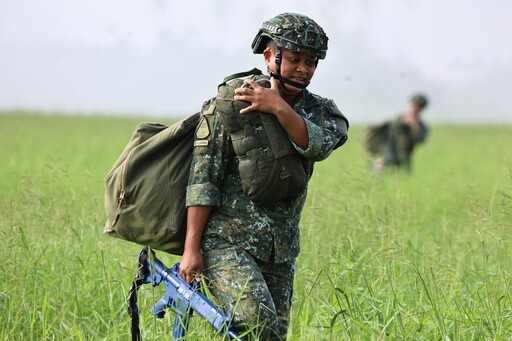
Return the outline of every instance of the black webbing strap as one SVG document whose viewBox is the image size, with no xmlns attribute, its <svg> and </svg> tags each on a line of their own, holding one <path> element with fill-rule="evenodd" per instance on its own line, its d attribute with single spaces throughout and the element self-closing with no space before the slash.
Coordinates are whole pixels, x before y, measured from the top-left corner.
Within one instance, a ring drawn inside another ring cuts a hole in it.
<svg viewBox="0 0 512 341">
<path fill-rule="evenodd" d="M 131 327 L 132 341 L 142 341 L 139 327 L 139 312 L 137 304 L 137 294 L 139 287 L 143 284 L 147 274 L 146 272 L 147 270 L 145 265 L 148 255 L 147 249 L 143 249 L 139 255 L 137 275 L 135 277 L 132 282 L 132 285 L 128 293 L 128 313 L 131 318 Z"/>
<path fill-rule="evenodd" d="M 259 69 L 255 68 L 252 68 L 254 69 L 248 71 L 236 73 L 228 76 L 224 78 L 223 83 L 221 83 L 221 85 L 226 83 L 233 79 L 245 77 L 252 75 L 261 75 L 262 73 Z"/>
</svg>

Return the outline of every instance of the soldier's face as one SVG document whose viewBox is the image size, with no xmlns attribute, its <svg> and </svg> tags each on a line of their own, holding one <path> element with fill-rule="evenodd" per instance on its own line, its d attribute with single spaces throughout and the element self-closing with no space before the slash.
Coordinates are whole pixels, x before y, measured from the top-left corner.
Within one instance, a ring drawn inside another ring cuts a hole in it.
<svg viewBox="0 0 512 341">
<path fill-rule="evenodd" d="M 413 102 L 410 102 L 410 110 L 415 116 L 419 116 L 422 110 L 422 108 L 420 106 Z"/>
<path fill-rule="evenodd" d="M 281 60 L 281 76 L 285 78 L 301 84 L 308 84 L 311 80 L 315 72 L 317 64 L 315 57 L 302 53 L 293 52 L 286 49 L 282 49 Z M 269 53 L 264 57 L 268 68 L 276 73 L 275 53 L 269 49 Z M 296 93 L 300 93 L 302 89 L 286 85 L 287 90 Z"/>
</svg>

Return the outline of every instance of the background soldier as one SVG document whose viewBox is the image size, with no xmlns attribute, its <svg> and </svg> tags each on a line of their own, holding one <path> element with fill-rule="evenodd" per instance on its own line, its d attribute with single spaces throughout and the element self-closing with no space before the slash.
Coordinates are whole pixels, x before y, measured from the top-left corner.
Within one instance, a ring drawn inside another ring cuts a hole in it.
<svg viewBox="0 0 512 341">
<path fill-rule="evenodd" d="M 376 157 L 373 163 L 374 170 L 379 173 L 385 168 L 398 168 L 402 167 L 411 172 L 411 159 L 414 148 L 417 144 L 425 141 L 428 132 L 428 128 L 421 118 L 421 113 L 428 103 L 427 98 L 421 94 L 417 94 L 411 97 L 408 110 L 405 114 L 399 115 L 396 119 L 377 126 L 370 126 L 365 133 L 365 148 Z"/>
<path fill-rule="evenodd" d="M 199 123 L 187 191 L 187 233 L 184 252 L 180 264 L 180 274 L 189 283 L 202 273 L 208 283 L 210 291 L 224 308 L 235 311 L 236 330 L 240 333 L 248 330 L 253 335 L 262 339 L 286 339 L 292 298 L 295 261 L 299 251 L 299 220 L 306 198 L 307 187 L 296 197 L 268 206 L 255 204 L 244 194 L 231 140 L 216 112 L 211 110 L 211 100 L 203 105 L 202 116 L 203 124 Z M 319 60 L 325 58 L 328 38 L 321 27 L 309 17 L 299 14 L 283 13 L 263 23 L 252 44 L 253 53 L 262 54 L 270 76 L 271 88 L 265 88 L 249 78 L 244 81 L 247 86 L 236 89 L 234 99 L 251 103 L 241 114 L 256 111 L 273 114 L 293 143 L 294 149 L 303 158 L 304 170 L 310 179 L 313 169 L 313 164 L 328 157 L 332 151 L 343 144 L 347 138 L 348 122 L 332 101 L 310 93 L 306 88 L 314 75 Z"/>
</svg>

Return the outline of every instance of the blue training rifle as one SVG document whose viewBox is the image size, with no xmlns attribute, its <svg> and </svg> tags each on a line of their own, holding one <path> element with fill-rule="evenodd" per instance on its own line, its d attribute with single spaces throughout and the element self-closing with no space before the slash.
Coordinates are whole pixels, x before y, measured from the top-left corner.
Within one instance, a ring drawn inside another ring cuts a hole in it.
<svg viewBox="0 0 512 341">
<path fill-rule="evenodd" d="M 150 283 L 154 286 L 164 283 L 166 290 L 164 295 L 150 311 L 156 318 L 163 318 L 167 308 L 171 308 L 176 314 L 173 329 L 173 339 L 176 340 L 183 338 L 186 333 L 190 316 L 195 312 L 200 316 L 208 321 L 211 326 L 223 336 L 227 336 L 231 339 L 236 340 L 243 340 L 233 331 L 231 321 L 232 317 L 231 313 L 226 314 L 220 309 L 203 294 L 201 293 L 199 282 L 194 281 L 192 285 L 185 282 L 179 274 L 179 263 L 175 264 L 172 268 L 168 268 L 159 260 L 155 257 L 153 250 L 150 258 L 146 248 L 139 253 L 139 269 L 129 292 L 128 305 L 128 311 L 132 321 L 131 325 L 132 337 L 132 341 L 141 341 L 140 331 L 138 326 L 139 318 L 137 303 L 137 292 L 139 287 L 143 284 Z"/>
</svg>

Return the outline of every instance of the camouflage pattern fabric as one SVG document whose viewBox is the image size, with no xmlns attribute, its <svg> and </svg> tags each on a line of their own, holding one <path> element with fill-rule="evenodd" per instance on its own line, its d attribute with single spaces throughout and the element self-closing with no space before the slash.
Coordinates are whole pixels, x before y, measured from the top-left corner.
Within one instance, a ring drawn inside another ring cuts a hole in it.
<svg viewBox="0 0 512 341">
<path fill-rule="evenodd" d="M 229 136 L 216 112 L 215 100 L 211 99 L 203 105 L 201 116 L 196 132 L 186 200 L 186 206 L 214 206 L 205 227 L 203 245 L 206 254 L 217 247 L 211 244 L 205 245 L 210 238 L 219 237 L 224 241 L 235 246 L 254 258 L 256 262 L 264 262 L 279 269 L 285 264 L 293 264 L 300 250 L 299 220 L 306 199 L 307 187 L 295 198 L 280 201 L 271 207 L 261 207 L 252 202 L 243 192 L 237 162 Z M 342 145 L 347 139 L 348 122 L 331 100 L 324 99 L 305 90 L 293 109 L 305 119 L 310 141 L 308 148 L 304 150 L 295 145 L 293 146 L 304 159 L 309 179 L 313 171 L 314 162 L 323 160 L 329 156 L 333 150 Z M 211 272 L 218 259 L 205 255 L 208 266 L 207 274 L 211 276 L 209 286 L 221 302 L 230 302 L 232 296 L 224 293 L 225 280 L 229 280 L 232 288 L 244 287 L 247 276 L 241 277 L 234 273 L 225 279 L 219 281 L 219 277 L 229 276 L 227 270 L 220 276 Z M 261 287 L 260 290 L 271 295 L 275 306 L 282 306 L 288 304 L 279 297 L 273 297 L 274 289 Z M 241 305 L 246 306 L 242 312 L 258 311 L 259 305 L 249 300 Z M 251 316 L 246 316 L 240 319 L 252 320 Z M 253 305 L 252 310 L 247 305 Z"/>
<path fill-rule="evenodd" d="M 275 259 L 276 263 L 288 261 L 296 257 L 299 251 L 299 234 L 298 227 L 300 216 L 306 197 L 307 188 L 295 198 L 279 202 L 272 207 L 261 207 L 256 205 L 243 193 L 236 159 L 229 137 L 216 113 L 214 101 L 210 100 L 204 104 L 200 121 L 197 129 L 186 200 L 186 206 L 214 206 L 205 230 L 205 235 L 213 234 L 222 236 L 232 243 L 240 246 L 261 260 L 268 261 L 273 247 L 276 252 Z M 294 110 L 304 117 L 309 134 L 310 144 L 306 151 L 294 145 L 296 149 L 305 159 L 309 175 L 311 177 L 314 162 L 327 158 L 333 150 L 346 141 L 348 122 L 332 101 L 321 98 L 305 90 L 304 94 L 295 106 Z"/>
<path fill-rule="evenodd" d="M 412 134 L 409 127 L 401 122 L 400 118 L 390 124 L 386 142 L 382 147 L 382 151 L 385 165 L 389 166 L 398 167 L 402 166 L 410 170 L 410 157 L 414 146 Z"/>
<path fill-rule="evenodd" d="M 286 340 L 291 305 L 292 301 L 295 266 L 295 261 L 277 264 L 258 260 L 242 249 L 217 236 L 206 236 L 203 242 L 203 253 L 205 264 L 203 275 L 207 283 L 212 294 L 220 299 L 220 304 L 224 310 L 234 312 L 235 331 L 240 334 L 248 330 L 249 335 L 243 339 L 278 340 Z"/>
<path fill-rule="evenodd" d="M 252 44 L 253 52 L 257 54 L 262 53 L 269 39 L 274 40 L 278 47 L 287 49 L 294 52 L 307 54 L 321 59 L 325 58 L 328 47 L 328 38 L 323 29 L 312 19 L 304 15 L 295 13 L 283 13 L 264 22 L 256 36 Z"/>
<path fill-rule="evenodd" d="M 372 152 L 382 155 L 383 158 L 386 165 L 393 167 L 402 167 L 410 171 L 411 169 L 411 160 L 414 147 L 425 140 L 428 132 L 427 126 L 420 119 L 420 131 L 418 135 L 414 136 L 407 125 L 402 122 L 402 116 L 398 116 L 395 120 L 370 129 L 375 129 L 375 132 L 378 132 L 379 136 L 377 139 L 377 133 L 373 138 L 373 145 L 374 149 L 369 149 L 370 143 L 367 141 L 367 149 Z"/>
</svg>

